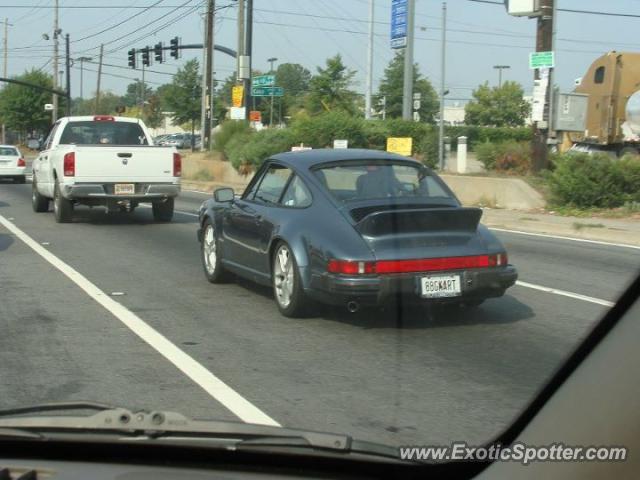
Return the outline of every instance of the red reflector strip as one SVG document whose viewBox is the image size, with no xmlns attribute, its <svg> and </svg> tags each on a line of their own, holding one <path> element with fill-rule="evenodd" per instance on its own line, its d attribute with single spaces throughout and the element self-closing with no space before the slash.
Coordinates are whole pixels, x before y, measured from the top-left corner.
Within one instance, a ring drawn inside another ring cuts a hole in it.
<svg viewBox="0 0 640 480">
<path fill-rule="evenodd" d="M 401 273 L 448 270 L 472 268 L 481 268 L 495 266 L 496 262 L 494 257 L 492 262 L 489 255 L 480 255 L 478 256 L 448 257 L 438 258 L 407 260 L 402 260 L 380 261 L 376 262 L 376 273 L 382 274 L 387 273 Z"/>
<path fill-rule="evenodd" d="M 113 116 L 109 116 L 104 115 L 100 116 L 95 116 L 93 117 L 94 121 L 115 121 L 115 119 Z"/>
</svg>

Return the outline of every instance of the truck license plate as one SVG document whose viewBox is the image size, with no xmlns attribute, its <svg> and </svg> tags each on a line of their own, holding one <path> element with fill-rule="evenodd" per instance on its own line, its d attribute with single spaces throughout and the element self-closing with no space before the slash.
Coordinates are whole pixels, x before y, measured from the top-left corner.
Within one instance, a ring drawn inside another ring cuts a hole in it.
<svg viewBox="0 0 640 480">
<path fill-rule="evenodd" d="M 134 184 L 115 184 L 114 189 L 114 193 L 117 195 L 121 195 L 134 194 L 135 192 Z"/>
<path fill-rule="evenodd" d="M 460 275 L 440 275 L 436 276 L 431 276 L 421 277 L 421 291 L 422 297 L 429 298 L 439 298 L 460 296 L 461 292 Z"/>
</svg>

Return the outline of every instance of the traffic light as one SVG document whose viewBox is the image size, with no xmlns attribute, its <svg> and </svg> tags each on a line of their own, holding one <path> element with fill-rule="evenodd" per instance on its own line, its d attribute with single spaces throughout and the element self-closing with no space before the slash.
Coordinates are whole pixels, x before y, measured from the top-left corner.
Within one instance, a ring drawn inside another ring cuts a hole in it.
<svg viewBox="0 0 640 480">
<path fill-rule="evenodd" d="M 143 47 L 145 48 L 141 49 L 142 55 L 142 62 L 144 66 L 150 66 L 150 48 L 148 47 Z"/>
<path fill-rule="evenodd" d="M 132 49 L 128 51 L 128 66 L 131 68 L 135 69 L 136 67 L 136 49 Z"/>
<path fill-rule="evenodd" d="M 163 63 L 164 59 L 163 56 L 163 46 L 162 42 L 158 43 L 154 46 L 154 53 L 155 61 L 159 63 Z"/>
<path fill-rule="evenodd" d="M 174 38 L 170 40 L 170 56 L 176 59 L 180 58 L 179 57 L 179 37 L 174 37 Z"/>
</svg>

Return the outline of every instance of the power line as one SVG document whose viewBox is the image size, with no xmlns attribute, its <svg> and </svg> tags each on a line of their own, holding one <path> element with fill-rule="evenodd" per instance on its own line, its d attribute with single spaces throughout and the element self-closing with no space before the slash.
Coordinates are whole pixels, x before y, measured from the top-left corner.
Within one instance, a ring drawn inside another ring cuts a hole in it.
<svg viewBox="0 0 640 480">
<path fill-rule="evenodd" d="M 597 15 L 619 17 L 640 18 L 640 14 L 634 14 L 620 13 L 600 11 L 586 10 L 571 9 L 563 8 L 558 8 L 555 10 L 562 12 L 581 14 Z M 478 3 L 496 5 L 504 6 L 504 2 L 500 2 L 492 0 L 466 0 L 471 2 Z"/>
</svg>

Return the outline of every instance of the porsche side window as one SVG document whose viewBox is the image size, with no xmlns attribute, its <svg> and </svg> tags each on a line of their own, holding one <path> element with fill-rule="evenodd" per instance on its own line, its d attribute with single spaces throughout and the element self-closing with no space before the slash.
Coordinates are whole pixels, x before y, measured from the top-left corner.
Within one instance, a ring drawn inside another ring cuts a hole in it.
<svg viewBox="0 0 640 480">
<path fill-rule="evenodd" d="M 287 188 L 281 201 L 281 204 L 288 207 L 292 207 L 303 208 L 309 206 L 311 203 L 311 194 L 302 180 L 297 176 L 295 176 Z"/>
<path fill-rule="evenodd" d="M 254 197 L 255 201 L 266 204 L 277 204 L 281 196 L 291 174 L 291 172 L 287 167 L 275 164 L 268 167 L 258 187 Z"/>
</svg>

